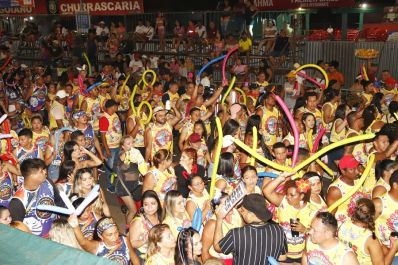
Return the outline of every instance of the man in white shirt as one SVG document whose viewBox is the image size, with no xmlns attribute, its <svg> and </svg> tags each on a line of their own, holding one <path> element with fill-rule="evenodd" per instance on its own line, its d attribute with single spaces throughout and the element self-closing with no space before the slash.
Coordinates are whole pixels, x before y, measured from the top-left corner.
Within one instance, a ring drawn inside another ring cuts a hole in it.
<svg viewBox="0 0 398 265">
<path fill-rule="evenodd" d="M 102 42 L 106 40 L 108 38 L 109 34 L 109 30 L 106 26 L 104 21 L 101 21 L 97 27 L 96 28 L 96 34 L 100 41 Z"/>
<path fill-rule="evenodd" d="M 131 71 L 134 75 L 141 76 L 141 73 L 142 75 L 144 69 L 142 61 L 140 57 L 140 56 L 141 55 L 136 53 L 131 56 L 133 57 L 129 64 L 129 69 L 130 67 Z"/>
<path fill-rule="evenodd" d="M 138 25 L 137 25 L 133 34 L 133 47 L 137 49 L 138 49 L 135 44 L 138 40 L 138 42 L 142 42 L 144 43 L 143 46 L 147 40 L 148 29 L 146 25 L 143 24 L 143 21 L 139 20 L 141 21 L 138 21 Z M 153 38 L 153 33 L 152 36 Z"/>
</svg>

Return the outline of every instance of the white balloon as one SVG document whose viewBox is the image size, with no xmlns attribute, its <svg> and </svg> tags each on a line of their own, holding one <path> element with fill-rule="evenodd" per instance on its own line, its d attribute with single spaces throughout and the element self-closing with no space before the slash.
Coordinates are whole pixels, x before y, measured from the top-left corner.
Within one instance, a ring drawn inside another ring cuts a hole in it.
<svg viewBox="0 0 398 265">
<path fill-rule="evenodd" d="M 7 118 L 7 114 L 5 114 L 1 116 L 0 120 L 0 124 L 2 124 L 5 120 Z"/>
<path fill-rule="evenodd" d="M 93 187 L 93 188 L 84 200 L 77 208 L 75 212 L 75 213 L 78 217 L 90 203 L 96 199 L 96 198 L 99 194 L 99 190 L 100 186 L 98 184 Z"/>
</svg>

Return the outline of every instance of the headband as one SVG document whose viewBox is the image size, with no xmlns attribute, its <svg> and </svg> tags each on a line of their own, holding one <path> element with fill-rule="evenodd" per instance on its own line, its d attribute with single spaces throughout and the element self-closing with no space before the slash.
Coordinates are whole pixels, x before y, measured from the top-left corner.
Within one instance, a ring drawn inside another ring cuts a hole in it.
<svg viewBox="0 0 398 265">
<path fill-rule="evenodd" d="M 104 231 L 110 228 L 115 227 L 116 227 L 116 225 L 113 220 L 112 218 L 105 218 L 98 224 L 97 229 L 97 231 L 98 235 L 102 235 Z"/>
</svg>

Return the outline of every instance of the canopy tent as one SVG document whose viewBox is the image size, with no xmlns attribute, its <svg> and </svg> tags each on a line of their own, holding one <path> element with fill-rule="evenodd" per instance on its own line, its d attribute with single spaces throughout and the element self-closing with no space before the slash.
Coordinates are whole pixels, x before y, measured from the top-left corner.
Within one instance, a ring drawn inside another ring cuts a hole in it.
<svg viewBox="0 0 398 265">
<path fill-rule="evenodd" d="M 98 257 L 87 252 L 56 243 L 50 240 L 44 239 L 34 235 L 29 234 L 13 228 L 0 224 L 0 264 L 7 264 L 11 265 L 16 264 L 42 265 L 44 264 L 53 265 L 66 264 L 75 265 L 83 264 L 86 265 L 113 265 L 117 264 L 107 259 Z"/>
</svg>

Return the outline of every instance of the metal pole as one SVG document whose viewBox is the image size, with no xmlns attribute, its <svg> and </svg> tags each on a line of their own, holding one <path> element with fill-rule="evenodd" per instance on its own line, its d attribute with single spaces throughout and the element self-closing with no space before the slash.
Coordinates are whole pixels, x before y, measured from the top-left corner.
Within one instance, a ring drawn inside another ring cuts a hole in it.
<svg viewBox="0 0 398 265">
<path fill-rule="evenodd" d="M 342 40 L 345 41 L 347 40 L 347 29 L 348 25 L 347 27 L 348 21 L 348 15 L 345 11 L 343 14 L 342 12 Z"/>
<path fill-rule="evenodd" d="M 365 13 L 361 12 L 359 14 L 359 31 L 362 31 L 363 27 L 364 18 L 364 14 Z"/>
</svg>

